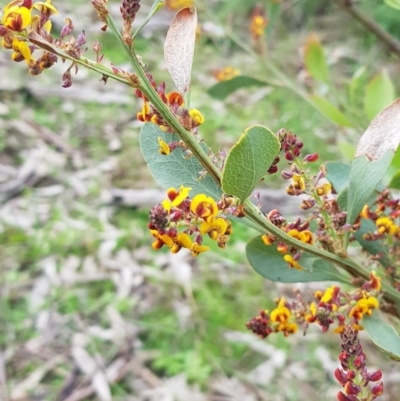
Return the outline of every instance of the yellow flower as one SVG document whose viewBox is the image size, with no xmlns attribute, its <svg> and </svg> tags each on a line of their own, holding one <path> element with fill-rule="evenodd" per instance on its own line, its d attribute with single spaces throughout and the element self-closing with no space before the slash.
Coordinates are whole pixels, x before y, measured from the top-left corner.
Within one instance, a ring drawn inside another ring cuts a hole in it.
<svg viewBox="0 0 400 401">
<path fill-rule="evenodd" d="M 298 328 L 297 324 L 293 322 L 290 322 L 286 321 L 286 322 L 279 324 L 277 331 L 279 331 L 283 332 L 286 337 L 290 334 L 293 334 L 297 332 Z"/>
<path fill-rule="evenodd" d="M 298 263 L 291 255 L 287 254 L 285 255 L 284 256 L 284 260 L 289 264 L 289 268 L 296 268 L 298 270 L 303 270 L 303 269 Z"/>
<path fill-rule="evenodd" d="M 198 254 L 209 250 L 210 248 L 207 246 L 202 245 L 192 241 L 189 235 L 185 234 L 186 233 L 182 233 L 177 235 L 177 242 L 183 247 L 191 250 L 193 256 L 197 256 Z"/>
<path fill-rule="evenodd" d="M 171 92 L 166 95 L 167 103 L 170 105 L 178 106 L 178 107 L 183 105 L 184 104 L 184 100 L 182 96 L 179 92 Z"/>
<path fill-rule="evenodd" d="M 194 4 L 193 0 L 166 0 L 166 6 L 171 9 L 174 10 L 182 9 L 183 8 L 190 7 Z"/>
<path fill-rule="evenodd" d="M 163 245 L 167 245 L 170 249 L 174 246 L 174 242 L 173 238 L 172 238 L 166 234 L 162 234 L 162 235 L 156 230 L 150 230 L 151 234 L 157 239 L 153 242 L 152 247 L 155 251 L 156 250 L 160 249 Z"/>
<path fill-rule="evenodd" d="M 13 60 L 18 62 L 24 60 L 25 60 L 27 64 L 31 67 L 36 61 L 31 55 L 31 51 L 29 47 L 26 42 L 18 40 L 15 36 L 12 43 L 12 47 L 14 51 L 12 58 Z"/>
<path fill-rule="evenodd" d="M 293 182 L 293 187 L 298 190 L 304 191 L 305 189 L 305 183 L 304 178 L 300 175 L 298 174 L 294 174 L 292 178 Z"/>
<path fill-rule="evenodd" d="M 189 113 L 192 120 L 192 125 L 196 127 L 202 124 L 204 121 L 205 120 L 203 116 L 199 110 L 195 109 L 191 109 Z"/>
<path fill-rule="evenodd" d="M 191 203 L 191 211 L 197 216 L 202 218 L 206 220 L 210 217 L 215 217 L 218 213 L 218 207 L 214 199 L 210 197 L 208 197 L 204 194 L 197 194 L 193 199 Z"/>
<path fill-rule="evenodd" d="M 7 28 L 15 32 L 20 32 L 24 30 L 31 22 L 32 17 L 31 16 L 31 12 L 28 8 L 24 7 L 16 6 L 9 7 L 7 6 L 4 10 L 3 21 L 3 25 Z"/>
<path fill-rule="evenodd" d="M 271 321 L 274 322 L 278 322 L 283 323 L 287 321 L 290 318 L 291 314 L 290 310 L 285 306 L 285 301 L 284 297 L 282 297 L 279 302 L 276 308 L 271 312 L 270 317 Z"/>
<path fill-rule="evenodd" d="M 33 5 L 33 7 L 39 11 L 40 13 L 50 15 L 54 15 L 58 14 L 58 12 L 56 8 L 52 5 L 51 0 L 46 0 L 46 2 L 38 2 Z"/>
<path fill-rule="evenodd" d="M 310 305 L 310 313 L 305 316 L 305 320 L 309 323 L 311 323 L 315 321 L 315 319 L 317 308 L 315 303 L 313 301 Z"/>
<path fill-rule="evenodd" d="M 335 290 L 336 286 L 332 286 L 328 288 L 327 288 L 324 293 L 320 300 L 322 302 L 327 303 L 331 300 L 332 300 Z"/>
<path fill-rule="evenodd" d="M 313 239 L 312 234 L 311 232 L 307 230 L 299 232 L 297 229 L 292 229 L 287 232 L 288 235 L 301 241 L 302 242 L 309 244 L 311 244 L 313 243 Z"/>
<path fill-rule="evenodd" d="M 172 207 L 179 206 L 188 196 L 192 188 L 186 187 L 182 185 L 181 185 L 178 192 L 175 188 L 170 188 L 167 190 L 167 194 L 168 198 L 163 201 L 162 204 L 165 210 L 170 211 Z"/>
<path fill-rule="evenodd" d="M 264 244 L 268 246 L 272 244 L 275 241 L 268 235 L 266 234 L 262 236 L 262 240 L 264 243 Z"/>
<path fill-rule="evenodd" d="M 379 302 L 376 298 L 372 296 L 368 296 L 364 293 L 362 298 L 358 300 L 356 305 L 352 308 L 349 314 L 349 317 L 353 317 L 357 320 L 362 319 L 363 315 L 366 314 L 370 316 L 371 314 L 372 316 L 372 311 L 373 309 L 377 309 L 379 306 Z"/>
<path fill-rule="evenodd" d="M 330 183 L 326 183 L 321 186 L 317 188 L 316 189 L 317 195 L 321 196 L 329 194 L 331 191 L 331 185 Z"/>
<path fill-rule="evenodd" d="M 228 228 L 228 224 L 226 220 L 225 219 L 221 217 L 215 218 L 211 216 L 207 219 L 207 220 L 203 221 L 200 226 L 200 233 L 203 234 L 208 233 L 208 234 L 213 240 L 217 240 L 219 236 L 224 235 L 226 232 Z"/>
<path fill-rule="evenodd" d="M 268 23 L 268 21 L 264 16 L 260 15 L 254 15 L 251 21 L 250 30 L 254 39 L 255 38 L 262 36 L 266 27 Z"/>
<path fill-rule="evenodd" d="M 240 71 L 237 69 L 233 67 L 227 66 L 227 67 L 215 71 L 214 74 L 214 75 L 218 81 L 226 81 L 232 79 L 240 74 Z"/>
<path fill-rule="evenodd" d="M 391 234 L 395 234 L 398 230 L 399 229 L 389 217 L 384 216 L 378 218 L 375 223 L 378 228 L 378 232 L 381 234 L 387 233 L 393 235 Z"/>
<path fill-rule="evenodd" d="M 371 271 L 370 276 L 370 284 L 371 288 L 376 289 L 374 290 L 380 291 L 381 289 L 381 280 L 378 276 L 377 278 L 375 271 Z"/>
<path fill-rule="evenodd" d="M 158 142 L 160 146 L 159 153 L 163 155 L 167 155 L 170 154 L 170 150 L 171 152 L 169 145 L 165 142 L 163 141 L 161 137 L 158 137 Z"/>
</svg>

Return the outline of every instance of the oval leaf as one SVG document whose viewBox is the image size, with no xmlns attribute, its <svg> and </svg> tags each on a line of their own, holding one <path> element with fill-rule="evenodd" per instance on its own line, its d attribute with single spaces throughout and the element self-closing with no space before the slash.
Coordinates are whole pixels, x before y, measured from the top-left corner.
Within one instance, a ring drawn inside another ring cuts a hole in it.
<svg viewBox="0 0 400 401">
<path fill-rule="evenodd" d="M 185 158 L 182 149 L 178 148 L 167 155 L 160 155 L 159 150 L 158 137 L 167 143 L 174 141 L 179 141 L 179 136 L 163 132 L 157 125 L 150 123 L 146 123 L 143 127 L 140 134 L 140 145 L 142 153 L 151 173 L 156 181 L 164 188 L 174 187 L 176 188 L 182 185 L 193 188 L 190 194 L 191 197 L 197 194 L 202 193 L 212 197 L 216 200 L 220 199 L 222 193 L 220 188 L 210 175 L 206 175 L 203 179 L 198 175 L 205 170 L 195 157 Z M 207 146 L 203 144 L 204 150 L 208 150 Z"/>
<path fill-rule="evenodd" d="M 393 359 L 400 361 L 400 339 L 399 335 L 394 328 L 379 317 L 377 313 L 373 313 L 372 316 L 365 316 L 362 321 L 362 324 L 366 332 L 371 339 L 378 348 L 382 351 L 387 354 Z"/>
<path fill-rule="evenodd" d="M 303 253 L 299 263 L 307 266 L 307 270 L 300 271 L 294 268 L 290 269 L 287 262 L 284 261 L 283 256 L 273 245 L 267 246 L 262 241 L 261 236 L 257 236 L 249 241 L 246 247 L 246 254 L 250 264 L 260 275 L 274 282 L 291 283 L 307 282 L 326 281 L 340 281 L 347 282 L 348 280 L 342 276 L 333 266 L 332 264 L 322 259 L 317 258 L 313 255 L 307 253 Z"/>
<path fill-rule="evenodd" d="M 243 203 L 250 195 L 263 176 L 265 176 L 269 168 L 280 150 L 280 142 L 275 134 L 265 127 L 260 125 L 248 128 L 242 135 L 237 143 L 231 149 L 226 159 L 224 170 L 222 176 L 222 189 L 226 194 L 236 196 Z"/>
<path fill-rule="evenodd" d="M 197 23 L 197 16 L 196 9 L 188 7 L 179 11 L 171 23 L 166 39 L 164 49 L 164 56 L 166 67 L 172 78 L 179 92 L 184 94 L 190 91 L 191 73 L 194 51 Z"/>
<path fill-rule="evenodd" d="M 365 155 L 370 159 L 378 159 L 389 149 L 396 151 L 400 142 L 400 99 L 397 99 L 377 115 L 370 124 L 365 132 L 359 141 L 356 152 L 356 157 L 360 155 Z"/>
<path fill-rule="evenodd" d="M 385 70 L 383 70 L 375 75 L 368 84 L 366 88 L 364 99 L 364 111 L 368 119 L 371 120 L 383 109 L 395 100 L 395 90 L 392 82 L 389 76 Z"/>
<path fill-rule="evenodd" d="M 225 81 L 219 82 L 207 90 L 209 94 L 216 99 L 221 100 L 225 99 L 228 96 L 235 91 L 242 88 L 253 86 L 258 86 L 258 87 L 270 85 L 278 85 L 278 83 L 271 81 L 263 81 L 256 78 L 241 75 Z"/>
<path fill-rule="evenodd" d="M 390 164 L 394 154 L 393 150 L 388 150 L 379 160 L 369 160 L 366 156 L 362 155 L 353 160 L 350 172 L 350 176 L 347 199 L 347 209 L 348 213 L 347 218 L 347 223 L 353 224 L 364 206 L 370 202 L 372 196 L 376 190 L 377 186 L 384 176 Z"/>
<path fill-rule="evenodd" d="M 329 78 L 329 72 L 327 64 L 325 58 L 323 48 L 319 40 L 318 36 L 313 32 L 308 38 L 306 43 L 304 47 L 304 62 L 307 69 L 310 75 L 315 79 L 323 83 L 327 83 Z"/>
<path fill-rule="evenodd" d="M 334 105 L 326 99 L 316 95 L 312 95 L 310 98 L 314 104 L 318 109 L 323 114 L 331 121 L 335 124 L 345 127 L 352 127 L 353 125 L 343 113 Z"/>
</svg>

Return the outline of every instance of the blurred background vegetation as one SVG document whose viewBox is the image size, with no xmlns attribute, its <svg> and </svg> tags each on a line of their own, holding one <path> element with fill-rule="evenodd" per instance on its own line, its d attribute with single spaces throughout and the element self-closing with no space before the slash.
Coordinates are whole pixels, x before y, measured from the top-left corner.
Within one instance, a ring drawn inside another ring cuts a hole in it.
<svg viewBox="0 0 400 401">
<path fill-rule="evenodd" d="M 29 77 L 25 64 L 13 64 L 7 51 L 0 52 L 0 261 L 1 298 L 0 309 L 0 366 L 1 400 L 162 400 L 265 401 L 334 400 L 339 387 L 332 376 L 340 350 L 337 335 L 310 330 L 304 339 L 300 333 L 288 339 L 278 334 L 262 342 L 245 331 L 245 322 L 261 309 L 271 308 L 277 295 L 293 296 L 294 287 L 309 295 L 322 285 L 277 285 L 264 281 L 245 263 L 244 246 L 254 233 L 236 224 L 227 251 L 215 249 L 195 259 L 181 251 L 178 255 L 152 251 L 147 225 L 148 208 L 165 197 L 148 172 L 139 150 L 138 137 L 141 125 L 135 118 L 142 104 L 128 88 L 110 80 L 105 86 L 94 73 L 80 69 L 71 88 L 63 90 L 61 77 L 68 64 L 61 63 L 38 77 Z M 206 119 L 200 133 L 215 151 L 229 149 L 246 127 L 259 122 L 275 131 L 282 128 L 295 132 L 304 142 L 305 153 L 318 152 L 322 161 L 352 159 L 356 142 L 375 114 L 397 96 L 400 70 L 399 55 L 389 51 L 384 43 L 333 1 L 301 0 L 262 0 L 196 1 L 200 25 L 192 78 L 192 106 L 202 111 Z M 129 68 L 111 34 L 103 32 L 89 1 L 52 1 L 61 13 L 54 18 L 54 32 L 60 31 L 67 16 L 73 19 L 76 34 L 86 31 L 89 58 L 93 59 L 92 42 L 99 39 L 105 55 L 104 63 Z M 149 24 L 135 44 L 138 52 L 157 82 L 166 81 L 168 91 L 175 90 L 163 64 L 163 43 L 168 26 L 176 11 L 164 7 Z M 400 43 L 400 11 L 390 7 L 382 0 L 360 0 L 356 5 L 360 12 Z M 385 393 L 381 400 L 397 400 L 400 389 L 399 369 L 394 362 L 380 354 L 364 338 L 369 366 L 380 367 L 384 373 Z M 217 71 L 229 66 L 261 82 L 221 96 L 215 89 Z M 285 207 L 286 216 L 297 216 L 298 208 L 283 197 L 285 183 L 275 175 L 263 183 L 265 209 Z M 259 57 L 248 28 L 255 8 L 269 17 L 265 39 L 266 51 Z M 308 43 L 320 43 L 330 77 L 318 80 L 304 62 Z M 146 16 L 153 1 L 142 0 L 138 21 Z M 110 1 L 111 12 L 118 18 L 119 1 Z"/>
</svg>

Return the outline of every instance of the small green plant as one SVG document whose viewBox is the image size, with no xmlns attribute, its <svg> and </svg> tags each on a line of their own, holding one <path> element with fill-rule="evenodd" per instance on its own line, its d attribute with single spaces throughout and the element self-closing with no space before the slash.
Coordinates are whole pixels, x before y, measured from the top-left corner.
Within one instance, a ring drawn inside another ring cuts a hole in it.
<svg viewBox="0 0 400 401">
<path fill-rule="evenodd" d="M 118 25 L 110 13 L 106 0 L 93 0 L 92 4 L 104 26 L 103 30 L 110 29 L 132 66 L 132 71 L 104 64 L 100 43 L 93 43 L 96 60 L 87 59 L 85 34 L 73 36 L 73 23 L 68 17 L 59 37 L 52 36 L 50 16 L 58 11 L 49 1 L 34 3 L 28 0 L 14 0 L 5 7 L 0 32 L 3 48 L 10 51 L 12 61 L 25 61 L 31 75 L 41 74 L 59 60 L 70 63 L 63 75 L 63 88 L 73 85 L 73 73 L 80 67 L 86 67 L 100 74 L 105 84 L 110 78 L 131 87 L 144 103 L 136 118 L 144 123 L 140 134 L 141 151 L 155 180 L 167 190 L 166 199 L 150 211 L 149 238 L 153 235 L 152 249 L 168 248 L 174 254 L 186 248 L 195 256 L 208 251 L 213 243 L 224 251 L 234 233 L 231 221 L 245 224 L 260 233 L 249 241 L 246 248 L 247 259 L 257 272 L 271 281 L 288 283 L 336 281 L 342 285 L 331 285 L 316 292 L 311 300 L 300 292 L 292 301 L 280 296 L 272 310 L 264 310 L 247 322 L 247 328 L 263 339 L 279 331 L 287 337 L 316 323 L 326 333 L 333 325 L 341 340 L 340 367 L 333 373 L 343 388 L 336 397 L 340 401 L 372 401 L 383 393 L 382 371 L 369 372 L 358 332 L 364 329 L 379 348 L 395 359 L 400 359 L 400 341 L 396 330 L 386 322 L 380 310 L 398 318 L 400 313 L 400 252 L 400 201 L 392 196 L 391 189 L 400 189 L 399 172 L 395 172 L 388 185 L 381 184 L 391 165 L 395 165 L 395 153 L 399 143 L 400 99 L 380 111 L 395 95 L 386 72 L 379 73 L 368 84 L 364 106 L 365 117 L 372 121 L 359 142 L 351 165 L 335 161 L 318 165 L 318 152 L 303 154 L 304 143 L 294 133 L 281 129 L 275 132 L 261 125 L 254 125 L 246 129 L 229 153 L 215 153 L 201 140 L 200 131 L 205 118 L 199 110 L 190 107 L 191 70 L 196 38 L 197 16 L 195 7 L 182 7 L 172 22 L 165 41 L 165 62 L 177 90 L 167 92 L 165 82 L 157 83 L 135 50 L 135 40 L 142 28 L 165 2 L 156 0 L 145 21 L 133 31 L 132 27 L 140 4 L 140 0 L 123 0 L 121 5 L 122 27 Z M 261 201 L 256 185 L 279 171 L 287 183 L 287 196 L 300 196 L 299 204 L 306 216 L 289 222 L 276 208 L 265 214 L 260 211 Z M 318 94 L 300 91 L 273 67 L 276 76 L 338 126 L 360 128 L 357 117 L 342 111 L 348 103 L 335 104 Z M 192 377 L 199 375 L 203 381 L 209 375 L 209 368 L 198 354 L 183 352 L 167 358 L 159 357 L 153 367 L 173 374 L 185 368 Z M 332 85 L 319 38 L 311 34 L 305 46 L 305 66 L 317 84 Z M 225 80 L 210 91 L 217 95 L 260 82 L 253 78 L 242 76 L 232 68 L 218 73 Z M 255 54 L 263 55 L 265 48 L 264 35 L 268 20 L 257 7 L 251 16 L 250 29 Z M 66 297 L 60 308 L 66 313 L 80 307 L 77 297 Z M 383 86 L 386 95 L 378 104 L 373 101 Z M 349 100 L 357 82 L 357 74 L 350 85 Z M 357 259 L 350 258 L 349 251 L 359 253 Z M 272 8 L 277 12 L 280 1 L 275 1 Z"/>
</svg>

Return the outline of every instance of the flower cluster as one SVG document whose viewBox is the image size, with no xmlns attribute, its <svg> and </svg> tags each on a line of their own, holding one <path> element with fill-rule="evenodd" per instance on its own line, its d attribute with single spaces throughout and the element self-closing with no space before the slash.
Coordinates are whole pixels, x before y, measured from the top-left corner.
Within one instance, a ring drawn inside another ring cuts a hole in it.
<svg viewBox="0 0 400 401">
<path fill-rule="evenodd" d="M 396 223 L 396 219 L 400 218 L 400 199 L 392 199 L 388 190 L 385 190 L 379 194 L 377 201 L 375 203 L 375 210 L 371 211 L 369 206 L 365 205 L 360 215 L 363 218 L 372 220 L 376 226 L 376 232 L 364 235 L 364 239 L 369 240 L 374 240 L 383 239 L 391 235 L 395 240 L 400 240 L 400 227 Z"/>
<path fill-rule="evenodd" d="M 227 242 L 232 231 L 230 222 L 223 214 L 223 209 L 216 203 L 214 199 L 204 194 L 197 194 L 192 200 L 188 196 L 191 188 L 181 186 L 179 190 L 172 188 L 168 189 L 167 193 L 167 197 L 162 204 L 154 207 L 150 212 L 150 217 L 149 228 L 151 233 L 156 239 L 152 245 L 153 249 L 158 250 L 165 245 L 170 248 L 172 253 L 176 253 L 182 248 L 190 249 L 193 255 L 196 256 L 200 253 L 207 251 L 209 247 L 203 244 L 203 236 L 207 234 L 209 238 L 217 242 L 219 247 L 225 248 Z"/>
<path fill-rule="evenodd" d="M 33 3 L 32 0 L 14 0 L 4 7 L 2 22 L 0 28 L 0 36 L 2 36 L 2 47 L 13 51 L 11 58 L 14 61 L 19 62 L 24 60 L 28 64 L 30 75 L 38 75 L 45 69 L 50 68 L 57 60 L 55 55 L 46 51 L 42 55 L 39 60 L 31 56 L 35 48 L 28 44 L 26 37 L 30 32 L 34 32 L 44 38 L 49 39 L 52 26 L 49 16 L 59 13 L 49 0 L 45 2 L 39 2 Z"/>
<path fill-rule="evenodd" d="M 234 78 L 240 74 L 239 70 L 233 67 L 229 66 L 228 66 L 221 69 L 218 69 L 214 70 L 213 74 L 214 76 L 219 82 L 223 81 L 227 81 Z"/>
<path fill-rule="evenodd" d="M 261 310 L 259 316 L 252 318 L 246 323 L 246 327 L 261 338 L 265 338 L 272 333 L 282 332 L 286 336 L 297 332 L 298 328 L 297 324 L 295 322 L 295 318 L 292 313 L 290 304 L 286 302 L 284 297 L 283 297 L 277 301 L 277 307 L 270 312 L 267 310 Z"/>
<path fill-rule="evenodd" d="M 257 40 L 259 38 L 264 35 L 265 28 L 266 28 L 268 24 L 268 20 L 265 15 L 262 9 L 258 7 L 256 7 L 253 12 L 252 15 L 249 30 L 252 36 L 253 40 Z"/>
<path fill-rule="evenodd" d="M 178 119 L 183 126 L 188 130 L 196 134 L 200 125 L 204 122 L 204 118 L 200 111 L 196 109 L 187 110 L 184 106 L 184 100 L 181 94 L 177 92 L 173 92 L 165 93 L 166 86 L 164 81 L 158 87 L 151 74 L 147 74 L 148 79 L 153 87 L 157 92 L 161 100 L 168 106 L 171 111 Z M 143 99 L 143 106 L 141 111 L 137 115 L 137 120 L 144 122 L 151 122 L 159 126 L 164 131 L 169 132 L 173 132 L 172 128 L 170 127 L 168 123 L 149 101 L 143 93 L 138 88 L 135 93 L 138 97 Z"/>
<path fill-rule="evenodd" d="M 299 218 L 293 222 L 287 223 L 278 210 L 274 209 L 268 213 L 267 217 L 272 223 L 293 238 L 310 245 L 313 244 L 313 234 L 308 230 L 309 226 L 309 221 L 303 221 Z M 299 270 L 303 270 L 298 262 L 302 254 L 294 247 L 290 246 L 283 242 L 277 240 L 277 238 L 272 234 L 266 234 L 261 237 L 264 244 L 268 246 L 276 243 L 278 251 L 284 255 L 283 257 L 286 262 L 288 262 L 290 268 L 295 268 Z"/>
<path fill-rule="evenodd" d="M 281 298 L 276 309 L 270 313 L 267 311 L 261 311 L 259 316 L 251 319 L 246 326 L 256 334 L 264 338 L 274 332 L 282 331 L 286 335 L 297 332 L 297 325 L 302 325 L 305 333 L 311 323 L 315 323 L 320 326 L 323 332 L 329 331 L 330 326 L 337 321 L 337 327 L 333 330 L 337 333 L 342 333 L 350 323 L 355 330 L 363 330 L 360 322 L 365 315 L 371 315 L 375 309 L 379 308 L 379 302 L 377 297 L 381 289 L 381 283 L 375 272 L 371 272 L 369 280 L 365 282 L 363 286 L 352 293 L 344 293 L 339 286 L 334 285 L 328 288 L 324 291 L 317 291 L 314 296 L 315 300 L 307 303 L 299 293 L 298 299 L 290 303 Z"/>
<path fill-rule="evenodd" d="M 353 325 L 349 324 L 344 327 L 340 335 L 342 344 L 341 345 L 342 351 L 339 356 L 341 367 L 336 369 L 334 373 L 336 380 L 343 386 L 343 390 L 337 394 L 338 401 L 359 401 L 366 400 L 370 401 L 374 400 L 383 393 L 383 382 L 381 381 L 382 375 L 382 371 L 378 370 L 374 372 L 368 372 L 366 366 L 366 358 L 361 345 L 358 339 L 358 331 Z M 372 388 L 368 387 L 369 382 L 376 383 Z"/>
</svg>

